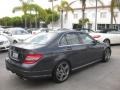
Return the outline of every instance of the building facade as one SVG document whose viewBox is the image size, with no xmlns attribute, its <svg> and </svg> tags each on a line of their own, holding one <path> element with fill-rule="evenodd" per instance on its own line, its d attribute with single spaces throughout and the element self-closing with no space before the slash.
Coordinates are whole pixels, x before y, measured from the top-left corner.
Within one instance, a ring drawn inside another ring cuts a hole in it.
<svg viewBox="0 0 120 90">
<path fill-rule="evenodd" d="M 95 25 L 96 25 L 98 30 L 111 28 L 111 23 L 110 25 L 111 21 L 110 6 L 110 4 L 111 0 L 100 0 L 103 2 L 104 6 L 102 6 L 98 1 L 97 14 L 97 26 L 95 23 L 96 10 L 96 6 L 95 1 L 97 0 L 86 0 L 86 4 L 85 17 L 89 19 L 89 23 L 86 25 L 85 26 L 86 28 L 90 28 L 94 30 L 95 30 Z M 64 17 L 63 21 L 64 19 L 63 24 L 64 26 L 62 27 L 67 28 L 74 28 L 74 26 L 78 24 L 79 20 L 80 19 L 82 18 L 82 14 L 81 7 L 82 6 L 80 2 L 81 1 L 76 1 L 75 3 L 70 6 L 74 9 L 74 13 L 70 12 L 69 11 L 66 18 L 65 16 L 65 12 L 63 16 L 64 16 L 63 19 Z M 120 31 L 120 11 L 117 9 L 114 10 L 114 11 L 116 19 L 116 24 L 114 20 L 113 22 L 113 28 L 115 29 L 119 29 Z M 55 26 L 59 27 L 60 25 L 60 19 L 56 24 L 55 22 Z M 69 2 L 75 1 L 73 0 L 69 0 Z"/>
</svg>

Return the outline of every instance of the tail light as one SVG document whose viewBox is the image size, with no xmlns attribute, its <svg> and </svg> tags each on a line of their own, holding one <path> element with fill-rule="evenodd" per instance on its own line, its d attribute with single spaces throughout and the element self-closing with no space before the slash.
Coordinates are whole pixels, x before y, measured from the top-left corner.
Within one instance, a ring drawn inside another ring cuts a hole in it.
<svg viewBox="0 0 120 90">
<path fill-rule="evenodd" d="M 25 64 L 33 64 L 39 61 L 43 58 L 43 54 L 27 54 L 24 61 L 22 62 Z"/>
<path fill-rule="evenodd" d="M 93 38 L 100 38 L 102 36 L 98 35 L 94 35 Z"/>
<path fill-rule="evenodd" d="M 37 32 L 32 32 L 33 35 L 37 34 L 35 33 Z"/>
</svg>

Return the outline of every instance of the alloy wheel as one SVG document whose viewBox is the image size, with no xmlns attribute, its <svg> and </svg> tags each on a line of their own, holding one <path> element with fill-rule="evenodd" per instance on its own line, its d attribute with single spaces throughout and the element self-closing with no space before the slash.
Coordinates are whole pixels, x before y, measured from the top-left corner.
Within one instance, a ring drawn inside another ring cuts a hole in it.
<svg viewBox="0 0 120 90">
<path fill-rule="evenodd" d="M 105 60 L 105 61 L 109 61 L 110 59 L 111 53 L 110 55 L 110 51 L 111 50 L 107 49 L 105 51 L 105 58 L 104 56 Z"/>
<path fill-rule="evenodd" d="M 70 67 L 68 63 L 64 61 L 60 63 L 59 63 L 56 69 L 55 75 L 56 79 L 57 82 L 61 82 L 65 81 L 68 77 L 70 72 Z"/>
</svg>

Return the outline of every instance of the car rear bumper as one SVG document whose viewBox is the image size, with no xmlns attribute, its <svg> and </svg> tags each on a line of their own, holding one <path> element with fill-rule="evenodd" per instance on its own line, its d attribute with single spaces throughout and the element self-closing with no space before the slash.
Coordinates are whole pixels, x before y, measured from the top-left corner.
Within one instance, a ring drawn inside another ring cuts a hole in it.
<svg viewBox="0 0 120 90">
<path fill-rule="evenodd" d="M 36 78 L 49 77 L 53 74 L 49 73 L 51 72 L 47 70 L 39 71 L 27 70 L 22 67 L 19 67 L 10 62 L 10 60 L 8 59 L 5 60 L 6 65 L 6 69 L 12 72 L 13 73 L 15 73 L 19 76 L 26 78 Z"/>
</svg>

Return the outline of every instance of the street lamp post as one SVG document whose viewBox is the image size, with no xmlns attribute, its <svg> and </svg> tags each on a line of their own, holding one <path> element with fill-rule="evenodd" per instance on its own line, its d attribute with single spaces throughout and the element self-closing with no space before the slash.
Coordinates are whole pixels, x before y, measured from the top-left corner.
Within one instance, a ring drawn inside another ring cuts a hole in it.
<svg viewBox="0 0 120 90">
<path fill-rule="evenodd" d="M 61 8 L 60 12 L 61 24 L 61 29 L 63 29 L 63 9 Z M 60 2 L 62 5 L 62 0 Z"/>
<path fill-rule="evenodd" d="M 57 1 L 55 0 L 50 0 L 48 1 L 52 3 L 52 31 L 54 29 L 53 25 L 53 21 L 54 17 L 53 17 L 54 5 L 54 1 Z"/>
<path fill-rule="evenodd" d="M 97 0 L 96 1 L 96 8 L 95 12 L 96 10 L 95 19 L 95 32 L 97 29 Z"/>
</svg>

